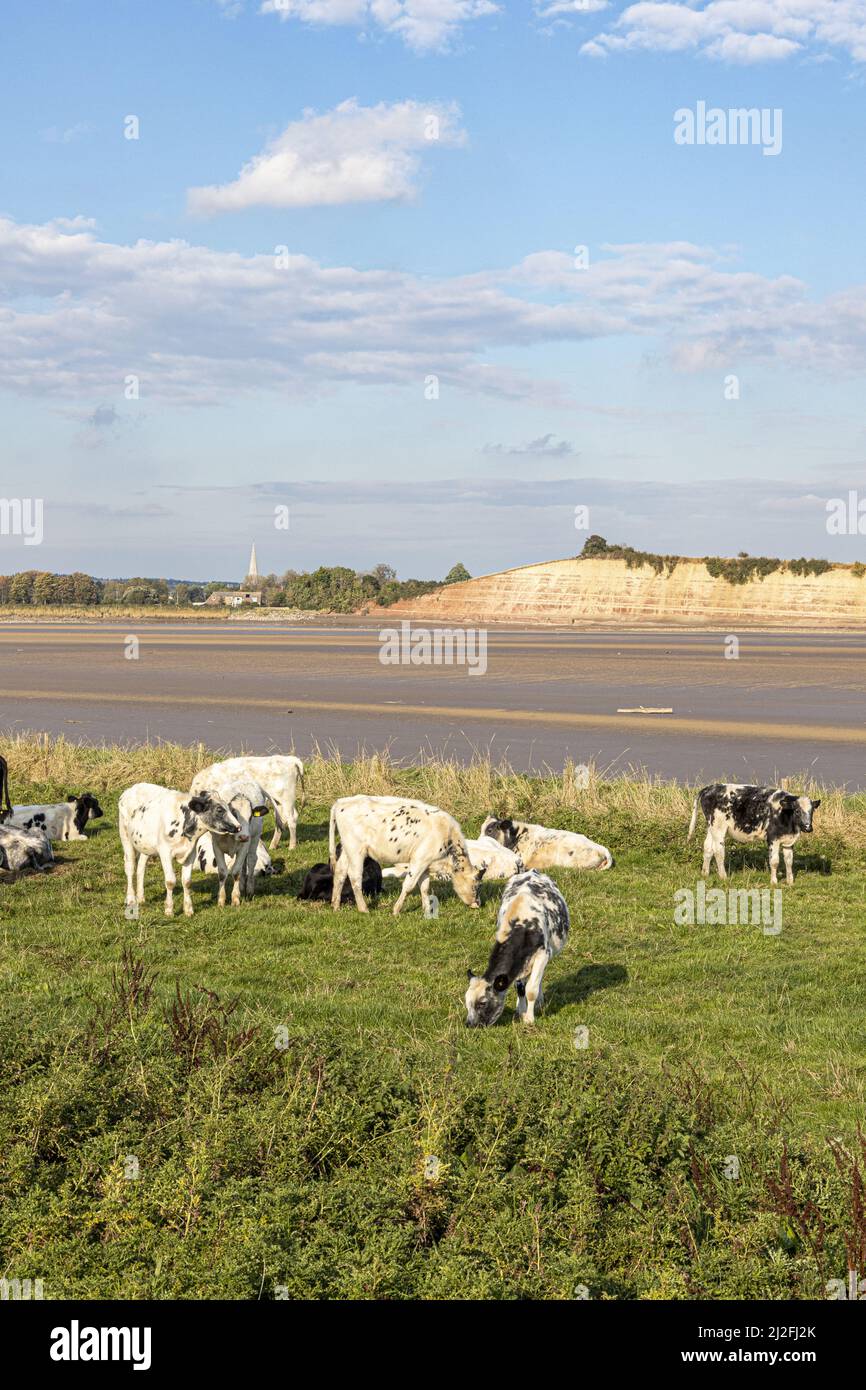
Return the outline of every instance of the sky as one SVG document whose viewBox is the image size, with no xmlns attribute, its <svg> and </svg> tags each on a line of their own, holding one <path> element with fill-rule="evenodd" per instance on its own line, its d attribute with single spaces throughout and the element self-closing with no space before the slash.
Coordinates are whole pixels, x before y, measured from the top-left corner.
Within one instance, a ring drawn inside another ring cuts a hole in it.
<svg viewBox="0 0 866 1390">
<path fill-rule="evenodd" d="M 439 577 L 460 560 L 475 574 L 577 554 L 589 531 L 653 552 L 866 558 L 856 522 L 842 536 L 828 531 L 828 503 L 854 492 L 866 511 L 864 195 L 866 0 L 648 0 L 629 6 L 606 0 L 127 0 L 4 0 L 0 22 L 0 499 L 42 499 L 43 540 L 0 531 L 0 568 L 241 579 L 253 539 L 262 571 L 391 563 L 401 576 Z"/>
</svg>

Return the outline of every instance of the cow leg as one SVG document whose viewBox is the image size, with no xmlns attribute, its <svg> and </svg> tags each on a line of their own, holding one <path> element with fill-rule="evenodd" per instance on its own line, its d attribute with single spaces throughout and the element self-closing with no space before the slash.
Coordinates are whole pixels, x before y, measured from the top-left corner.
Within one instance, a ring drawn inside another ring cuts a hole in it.
<svg viewBox="0 0 866 1390">
<path fill-rule="evenodd" d="M 778 839 L 770 843 L 769 856 L 769 861 L 771 884 L 776 886 L 778 881 L 777 876 L 779 864 L 780 852 L 780 847 Z"/>
<path fill-rule="evenodd" d="M 226 904 L 226 880 L 228 873 L 225 856 L 222 849 L 217 843 L 217 837 L 213 834 L 212 843 L 219 882 L 217 904 L 219 908 L 224 908 Z"/>
<path fill-rule="evenodd" d="M 342 891 L 347 877 L 349 877 L 358 910 L 363 911 L 367 910 L 362 894 L 360 895 L 354 883 L 362 878 L 363 854 L 360 859 L 361 869 L 357 870 L 355 857 L 344 844 L 341 851 L 336 860 L 333 877 L 332 898 L 332 907 L 336 912 L 340 908 Z"/>
<path fill-rule="evenodd" d="M 137 901 L 142 904 L 145 900 L 144 883 L 148 856 L 142 853 L 138 856 L 137 873 Z"/>
<path fill-rule="evenodd" d="M 124 863 L 127 880 L 127 885 L 126 902 L 127 906 L 134 905 L 136 900 L 133 883 L 135 867 L 135 851 L 131 843 L 124 841 Z"/>
<path fill-rule="evenodd" d="M 430 876 L 429 870 L 424 872 L 418 881 L 418 885 L 425 917 L 429 918 L 431 913 L 430 892 Z"/>
<path fill-rule="evenodd" d="M 176 878 L 174 864 L 169 850 L 161 849 L 159 856 L 164 876 L 166 893 L 165 906 L 165 915 L 170 917 L 174 915 L 173 900 L 173 894 L 176 884 Z"/>
<path fill-rule="evenodd" d="M 718 876 L 723 880 L 727 878 L 725 866 L 725 842 L 724 837 L 719 838 L 717 835 L 713 842 L 713 854 L 717 868 Z"/>
<path fill-rule="evenodd" d="M 182 865 L 181 876 L 183 895 L 183 910 L 185 915 L 191 917 L 194 911 L 191 897 L 190 888 L 192 874 L 195 862 L 195 849 Z"/>
<path fill-rule="evenodd" d="M 348 876 L 353 892 L 357 910 L 361 912 L 367 912 L 368 908 L 363 893 L 363 855 L 359 861 L 353 859 L 349 866 Z"/>
<path fill-rule="evenodd" d="M 269 852 L 273 853 L 281 841 L 282 832 L 284 828 L 284 823 L 281 816 L 279 804 L 274 802 L 273 807 L 275 824 L 275 828 L 269 848 Z"/>
<path fill-rule="evenodd" d="M 241 845 L 235 855 L 231 871 L 233 878 L 233 887 L 231 899 L 232 905 L 236 907 L 240 905 L 242 893 L 242 881 L 244 880 L 247 857 L 249 849 L 249 840 L 246 845 Z"/>
<path fill-rule="evenodd" d="M 518 1005 L 518 1013 L 523 1023 L 529 1025 L 534 1024 L 536 1006 L 540 1009 L 542 1001 L 542 982 L 548 959 L 546 951 L 541 951 L 536 953 L 525 987 L 524 1010 Z"/>
<path fill-rule="evenodd" d="M 703 847 L 703 856 L 702 877 L 708 877 L 710 868 L 710 861 L 714 851 L 714 842 L 712 830 L 708 827 Z"/>
<path fill-rule="evenodd" d="M 793 882 L 793 847 L 783 847 L 782 851 L 785 865 L 786 881 L 790 886 Z"/>
<path fill-rule="evenodd" d="M 400 894 L 394 905 L 393 913 L 395 917 L 399 914 L 408 895 L 419 883 L 423 877 L 429 875 L 429 865 L 422 862 L 414 867 L 410 861 L 407 874 L 403 882 L 403 886 Z"/>
</svg>

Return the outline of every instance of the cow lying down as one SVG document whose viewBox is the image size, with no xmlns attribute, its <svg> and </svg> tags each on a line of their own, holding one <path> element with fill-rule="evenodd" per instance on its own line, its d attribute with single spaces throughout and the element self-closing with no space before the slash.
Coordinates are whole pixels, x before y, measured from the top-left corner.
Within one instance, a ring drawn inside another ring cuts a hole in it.
<svg viewBox="0 0 866 1390">
<path fill-rule="evenodd" d="M 218 874 L 218 867 L 211 834 L 207 833 L 198 842 L 196 852 L 196 864 L 201 871 L 207 874 Z M 274 874 L 273 862 L 268 851 L 260 840 L 257 847 L 254 871 L 255 875 L 269 876 Z M 234 865 L 235 856 L 231 855 L 226 857 L 226 868 L 230 873 Z"/>
<path fill-rule="evenodd" d="M 494 944 L 485 973 L 479 977 L 468 971 L 469 985 L 465 995 L 468 1027 L 490 1026 L 501 1016 L 510 985 L 515 985 L 518 997 L 517 1014 L 524 1024 L 534 1024 L 536 1008 L 543 1007 L 542 980 L 548 961 L 560 952 L 567 941 L 570 923 L 568 907 L 561 893 L 550 878 L 532 869 L 512 878 L 506 886 L 500 903 Z"/>
<path fill-rule="evenodd" d="M 298 899 L 310 901 L 331 901 L 333 893 L 333 875 L 328 863 L 317 863 L 310 868 L 297 895 Z M 362 880 L 362 891 L 364 898 L 378 898 L 382 891 L 383 872 L 377 861 L 368 856 L 364 858 Z M 341 903 L 345 904 L 354 902 L 354 895 L 350 881 L 346 880 L 341 891 Z"/>
<path fill-rule="evenodd" d="M 490 836 L 482 836 L 477 839 L 467 839 L 465 843 L 471 864 L 480 876 L 481 881 L 488 881 L 508 879 L 524 871 L 525 866 L 521 857 Z M 383 871 L 383 877 L 404 877 L 408 871 L 408 864 L 399 864 Z M 431 869 L 430 877 L 439 880 L 447 879 L 451 876 L 443 867 Z"/>
<path fill-rule="evenodd" d="M 710 859 L 714 857 L 720 879 L 727 878 L 724 860 L 726 835 L 740 843 L 764 839 L 768 847 L 771 884 L 776 885 L 780 848 L 784 858 L 787 884 L 793 884 L 793 846 L 802 833 L 811 833 L 813 813 L 822 803 L 804 796 L 799 797 L 772 787 L 741 784 L 711 784 L 701 790 L 695 800 L 688 835 L 690 840 L 696 828 L 699 810 L 703 812 L 707 826 L 703 849 L 702 876 L 709 875 Z"/>
<path fill-rule="evenodd" d="M 481 835 L 491 837 L 519 855 L 527 868 L 542 869 L 556 867 L 591 870 L 606 870 L 613 866 L 614 860 L 609 850 L 580 833 L 544 827 L 540 825 L 490 816 L 481 827 Z"/>
<path fill-rule="evenodd" d="M 44 831 L 38 828 L 27 830 L 13 826 L 8 822 L 0 825 L 0 868 L 9 871 L 18 871 L 30 869 L 39 870 L 49 867 L 54 862 L 54 856 L 50 841 Z"/>
<path fill-rule="evenodd" d="M 102 817 L 104 813 L 95 796 L 89 793 L 70 795 L 65 802 L 36 805 L 13 805 L 11 817 L 5 823 L 27 830 L 41 829 L 52 841 L 84 840 L 88 837 L 83 832 L 89 821 Z"/>
</svg>

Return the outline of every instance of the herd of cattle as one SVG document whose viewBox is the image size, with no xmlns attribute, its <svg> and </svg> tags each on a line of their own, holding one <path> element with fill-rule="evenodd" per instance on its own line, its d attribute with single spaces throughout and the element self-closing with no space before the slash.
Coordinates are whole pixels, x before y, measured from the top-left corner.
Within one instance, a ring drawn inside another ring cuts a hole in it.
<svg viewBox="0 0 866 1390">
<path fill-rule="evenodd" d="M 541 1005 L 543 970 L 568 940 L 569 912 L 563 896 L 543 869 L 608 870 L 615 863 L 609 850 L 583 834 L 489 815 L 477 839 L 466 838 L 454 817 L 438 807 L 401 797 L 357 795 L 335 800 L 329 815 L 329 860 L 311 867 L 297 896 L 303 900 L 330 900 L 334 910 L 352 900 L 360 913 L 381 893 L 384 876 L 403 880 L 392 910 L 398 916 L 408 895 L 417 887 L 426 918 L 434 916 L 437 908 L 430 881 L 447 880 L 463 903 L 478 909 L 481 882 L 506 879 L 489 964 L 481 976 L 470 973 L 465 999 L 468 1026 L 487 1026 L 501 1015 L 511 985 L 517 990 L 517 1016 L 530 1025 Z M 125 859 L 127 917 L 137 918 L 149 858 L 158 858 L 164 875 L 166 916 L 172 916 L 179 864 L 184 914 L 193 915 L 190 885 L 195 868 L 218 877 L 217 904 L 224 908 L 229 878 L 233 906 L 254 895 L 256 876 L 274 873 L 269 851 L 262 843 L 263 819 L 273 811 L 275 828 L 269 849 L 273 852 L 287 829 L 290 850 L 297 844 L 298 792 L 303 790 L 303 763 L 292 755 L 234 757 L 200 770 L 186 792 L 140 782 L 120 794 L 117 825 Z M 725 836 L 741 841 L 766 841 L 772 882 L 776 884 L 780 850 L 784 857 L 787 882 L 792 883 L 793 846 L 801 833 L 811 832 L 813 812 L 821 803 L 776 788 L 713 783 L 697 795 L 688 834 L 691 839 L 701 810 L 707 823 L 703 868 L 706 877 L 712 857 L 723 879 Z M 104 814 L 95 796 L 87 792 L 50 805 L 12 805 L 6 761 L 0 756 L 0 870 L 43 869 L 53 862 L 52 840 L 85 840 L 85 825 Z"/>
</svg>

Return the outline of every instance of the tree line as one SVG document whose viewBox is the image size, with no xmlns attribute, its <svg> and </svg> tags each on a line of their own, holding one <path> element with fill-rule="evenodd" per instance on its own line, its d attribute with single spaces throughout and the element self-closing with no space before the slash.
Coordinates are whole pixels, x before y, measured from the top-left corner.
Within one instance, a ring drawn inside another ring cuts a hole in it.
<svg viewBox="0 0 866 1390">
<path fill-rule="evenodd" d="M 0 576 L 0 605 L 31 606 L 67 605 L 72 606 L 127 605 L 138 606 L 188 606 L 205 601 L 214 591 L 240 589 L 242 585 L 213 582 L 202 584 L 170 581 L 164 578 L 134 577 L 119 579 L 100 579 L 81 572 L 62 574 L 30 570 Z M 384 607 L 401 599 L 425 594 L 443 585 L 471 578 L 464 565 L 457 563 L 443 580 L 398 579 L 394 568 L 381 563 L 369 571 L 357 571 L 344 566 L 320 567 L 311 573 L 288 570 L 281 575 L 269 574 L 258 578 L 254 586 L 260 593 L 263 606 L 350 612 L 368 601 Z"/>
</svg>

